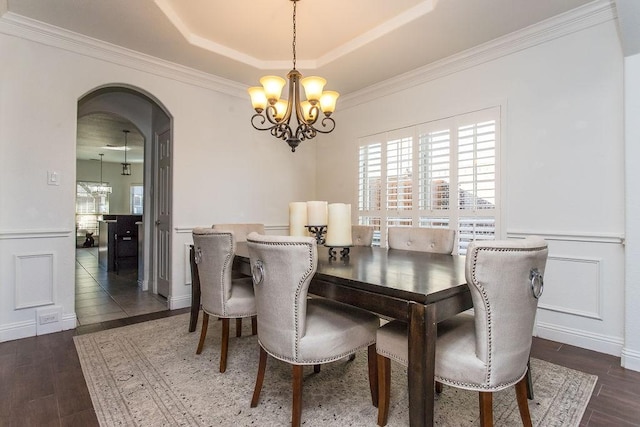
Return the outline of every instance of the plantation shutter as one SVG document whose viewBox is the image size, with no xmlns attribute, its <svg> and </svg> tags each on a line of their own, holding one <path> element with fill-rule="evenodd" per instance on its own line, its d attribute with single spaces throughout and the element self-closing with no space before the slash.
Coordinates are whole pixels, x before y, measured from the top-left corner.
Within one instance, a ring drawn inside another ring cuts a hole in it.
<svg viewBox="0 0 640 427">
<path fill-rule="evenodd" d="M 479 239 L 495 239 L 497 234 L 497 219 L 499 215 L 498 169 L 499 129 L 500 109 L 496 107 L 360 139 L 358 220 L 360 224 L 375 225 L 374 242 L 386 246 L 387 226 L 410 226 L 444 228 L 456 229 L 457 253 L 465 254 L 469 241 Z"/>
<path fill-rule="evenodd" d="M 496 236 L 496 204 L 497 200 L 496 171 L 497 159 L 496 152 L 497 132 L 496 119 L 486 120 L 470 117 L 471 124 L 463 124 L 458 127 L 458 186 L 459 190 L 458 205 L 459 210 L 458 227 L 458 253 L 465 253 L 469 242 L 473 240 L 493 240 Z"/>
<path fill-rule="evenodd" d="M 370 225 L 374 226 L 374 231 L 373 244 L 380 246 L 381 233 L 380 229 L 381 223 L 382 197 L 382 148 L 383 144 L 375 139 L 366 141 L 365 145 L 361 145 L 359 151 L 359 166 L 358 183 L 359 193 L 358 198 L 359 224 L 364 225 Z"/>
</svg>

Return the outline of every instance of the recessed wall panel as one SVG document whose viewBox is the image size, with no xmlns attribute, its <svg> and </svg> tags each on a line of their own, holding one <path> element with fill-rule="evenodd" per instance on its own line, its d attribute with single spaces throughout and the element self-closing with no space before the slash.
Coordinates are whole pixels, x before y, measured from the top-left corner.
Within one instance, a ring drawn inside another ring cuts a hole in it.
<svg viewBox="0 0 640 427">
<path fill-rule="evenodd" d="M 24 254 L 15 256 L 15 270 L 16 274 L 15 287 L 15 309 L 21 309 L 53 304 L 54 302 L 54 253 L 39 253 L 37 254 Z"/>
<path fill-rule="evenodd" d="M 539 308 L 549 310 L 596 319 L 602 319 L 601 306 L 600 260 L 596 259 L 554 256 L 549 256 L 544 277 L 544 292 L 539 303 Z"/>
</svg>

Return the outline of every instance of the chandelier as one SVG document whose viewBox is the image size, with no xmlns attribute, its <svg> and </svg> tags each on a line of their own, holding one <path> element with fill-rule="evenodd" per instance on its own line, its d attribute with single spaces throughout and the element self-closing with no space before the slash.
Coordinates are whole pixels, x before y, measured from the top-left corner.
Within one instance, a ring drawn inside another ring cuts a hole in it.
<svg viewBox="0 0 640 427">
<path fill-rule="evenodd" d="M 104 153 L 100 153 L 100 185 L 91 185 L 89 188 L 92 194 L 100 196 L 109 195 L 107 194 L 112 193 L 112 187 L 107 185 L 103 182 L 103 178 L 102 174 L 103 170 L 102 167 L 103 157 Z"/>
<path fill-rule="evenodd" d="M 251 119 L 252 126 L 257 130 L 268 131 L 275 137 L 286 141 L 293 152 L 302 141 L 313 138 L 319 133 L 331 133 L 335 127 L 335 121 L 330 117 L 334 110 L 339 93 L 334 91 L 323 91 L 326 80 L 320 77 L 314 76 L 303 78 L 300 72 L 296 70 L 296 5 L 299 0 L 291 0 L 293 4 L 293 40 L 292 44 L 293 58 L 293 69 L 286 75 L 289 83 L 288 99 L 280 99 L 283 88 L 286 83 L 285 79 L 277 76 L 265 76 L 260 79 L 261 87 L 252 87 L 248 89 L 253 107 L 256 112 Z M 306 101 L 301 101 L 300 94 L 300 84 L 305 88 Z M 297 125 L 291 123 L 291 119 L 295 115 Z M 321 111 L 324 115 L 323 119 L 318 123 Z M 315 127 L 317 122 L 322 128 Z"/>
<path fill-rule="evenodd" d="M 127 130 L 123 130 L 125 143 L 124 141 L 124 163 L 120 164 L 122 165 L 122 171 L 121 175 L 131 175 L 131 164 L 127 162 L 127 134 L 131 131 Z"/>
</svg>

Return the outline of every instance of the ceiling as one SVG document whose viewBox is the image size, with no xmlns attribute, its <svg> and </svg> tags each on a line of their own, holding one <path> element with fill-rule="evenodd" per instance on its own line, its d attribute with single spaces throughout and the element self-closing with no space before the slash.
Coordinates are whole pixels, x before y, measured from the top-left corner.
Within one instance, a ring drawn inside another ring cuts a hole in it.
<svg viewBox="0 0 640 427">
<path fill-rule="evenodd" d="M 326 89 L 337 90 L 343 95 L 357 91 L 527 27 L 591 2 L 585 0 L 299 0 L 297 4 L 296 31 L 297 68 L 304 75 L 319 75 L 328 79 Z M 257 85 L 260 77 L 266 74 L 285 75 L 292 66 L 292 1 L 288 0 L 45 0 L 6 0 L 8 12 L 217 76 L 248 86 Z M 122 124 L 115 118 L 101 116 L 80 121 L 77 137 L 96 142 L 99 136 L 91 136 L 94 131 L 113 144 L 122 139 Z M 95 129 L 111 124 L 109 132 Z"/>
<path fill-rule="evenodd" d="M 129 130 L 127 137 L 127 163 L 143 163 L 144 157 L 144 137 L 131 122 L 121 117 L 105 113 L 95 113 L 86 115 L 78 119 L 76 158 L 82 160 L 100 160 L 99 154 L 104 154 L 103 161 L 107 162 L 124 163 L 125 134 L 122 130 Z"/>
</svg>

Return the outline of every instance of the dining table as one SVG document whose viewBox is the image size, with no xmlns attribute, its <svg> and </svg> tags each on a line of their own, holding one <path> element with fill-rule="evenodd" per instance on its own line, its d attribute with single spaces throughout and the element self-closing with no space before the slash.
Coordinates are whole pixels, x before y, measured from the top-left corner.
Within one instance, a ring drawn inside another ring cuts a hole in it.
<svg viewBox="0 0 640 427">
<path fill-rule="evenodd" d="M 408 323 L 408 365 L 407 372 L 410 426 L 432 426 L 434 422 L 434 374 L 437 328 L 437 323 L 473 307 L 472 301 L 465 277 L 465 256 L 422 252 L 374 247 L 351 247 L 347 256 L 331 255 L 328 248 L 319 244 L 317 269 L 309 288 L 309 294 L 330 299 L 373 312 L 388 320 L 393 319 Z M 194 255 L 192 250 L 191 263 L 193 280 L 192 293 L 193 298 L 189 330 L 195 330 L 200 303 L 200 291 Z M 243 274 L 251 275 L 250 261 L 246 242 L 238 242 L 233 269 Z"/>
</svg>

